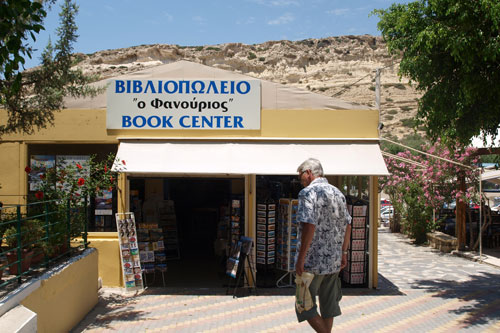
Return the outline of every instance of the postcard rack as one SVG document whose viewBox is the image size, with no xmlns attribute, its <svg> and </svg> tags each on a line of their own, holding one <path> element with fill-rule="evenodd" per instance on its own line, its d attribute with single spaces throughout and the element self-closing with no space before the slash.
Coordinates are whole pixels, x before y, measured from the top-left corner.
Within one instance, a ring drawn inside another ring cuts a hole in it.
<svg viewBox="0 0 500 333">
<path fill-rule="evenodd" d="M 125 289 L 127 291 L 131 291 L 144 289 L 144 285 L 142 272 L 135 219 L 135 218 L 133 213 L 128 212 L 126 213 L 116 213 L 115 215 L 119 239 L 120 253 L 120 257 Z"/>
<path fill-rule="evenodd" d="M 351 285 L 361 286 L 367 283 L 368 253 L 368 238 L 369 234 L 368 213 L 368 203 L 363 200 L 353 199 L 348 197 L 348 203 L 347 207 L 349 213 L 352 217 L 352 224 L 350 244 L 348 251 L 348 256 L 347 265 L 343 270 L 342 275 L 343 281 Z"/>
<path fill-rule="evenodd" d="M 276 283 L 276 287 L 289 287 L 293 286 L 293 275 L 295 271 L 295 258 L 297 250 L 297 242 L 298 224 L 296 219 L 298 204 L 298 200 L 294 199 L 282 198 L 279 199 L 278 216 L 278 228 L 276 250 L 276 267 L 281 270 L 286 272 Z M 289 282 L 285 282 L 287 276 Z"/>
</svg>

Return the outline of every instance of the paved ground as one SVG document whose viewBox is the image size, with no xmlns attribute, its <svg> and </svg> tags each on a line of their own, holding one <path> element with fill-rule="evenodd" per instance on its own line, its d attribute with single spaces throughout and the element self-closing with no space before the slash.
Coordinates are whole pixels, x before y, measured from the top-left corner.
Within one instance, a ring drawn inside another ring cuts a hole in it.
<svg viewBox="0 0 500 333">
<path fill-rule="evenodd" d="M 443 254 L 424 246 L 414 246 L 404 237 L 398 234 L 392 234 L 382 227 L 379 232 L 379 286 L 378 290 L 356 289 L 344 289 L 344 297 L 341 304 L 343 315 L 335 319 L 334 329 L 346 332 L 500 332 L 500 268 L 448 254 Z M 313 332 L 306 323 L 298 324 L 295 319 L 293 289 L 269 290 L 259 289 L 268 295 L 234 298 L 224 295 L 224 290 L 200 290 L 194 295 L 181 290 L 148 290 L 135 298 L 104 289 L 97 307 L 75 328 L 74 332 L 231 332 Z"/>
</svg>

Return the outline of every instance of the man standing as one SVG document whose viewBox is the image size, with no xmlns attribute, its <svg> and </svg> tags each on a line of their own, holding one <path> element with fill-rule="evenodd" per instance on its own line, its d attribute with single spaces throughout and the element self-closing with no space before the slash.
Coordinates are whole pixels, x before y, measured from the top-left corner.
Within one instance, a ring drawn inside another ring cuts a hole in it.
<svg viewBox="0 0 500 333">
<path fill-rule="evenodd" d="M 303 272 L 313 273 L 314 277 L 309 287 L 309 291 L 313 302 L 312 308 L 299 312 L 296 307 L 297 317 L 300 323 L 306 319 L 313 329 L 318 332 L 331 332 L 334 317 L 341 314 L 339 302 L 342 297 L 339 272 L 347 263 L 347 251 L 349 244 L 351 229 L 351 217 L 348 212 L 345 197 L 337 188 L 329 184 L 324 175 L 321 163 L 316 159 L 310 158 L 302 163 L 297 169 L 301 183 L 305 188 L 300 191 L 297 218 L 299 223 L 298 246 L 299 250 L 296 259 L 296 275 L 301 276 Z M 317 313 L 316 294 L 319 298 L 321 316 Z"/>
</svg>

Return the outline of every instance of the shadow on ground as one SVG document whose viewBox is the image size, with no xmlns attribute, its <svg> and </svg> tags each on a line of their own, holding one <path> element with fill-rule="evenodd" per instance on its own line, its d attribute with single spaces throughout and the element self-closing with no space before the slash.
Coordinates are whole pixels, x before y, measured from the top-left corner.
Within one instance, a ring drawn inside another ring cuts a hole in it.
<svg viewBox="0 0 500 333">
<path fill-rule="evenodd" d="M 81 332 L 87 329 L 97 328 L 104 329 L 111 329 L 110 323 L 117 320 L 124 321 L 136 321 L 142 318 L 146 321 L 143 311 L 134 310 L 132 306 L 136 302 L 135 297 L 131 297 L 131 295 L 123 295 L 115 293 L 100 293 L 98 303 L 90 313 L 86 316 L 84 320 L 77 325 L 71 332 L 74 333 Z"/>
<path fill-rule="evenodd" d="M 407 295 L 401 291 L 394 283 L 385 277 L 381 274 L 378 274 L 378 287 L 375 291 L 377 295 L 394 295 L 396 296 Z"/>
<path fill-rule="evenodd" d="M 434 293 L 433 297 L 439 297 L 445 299 L 459 299 L 467 302 L 467 304 L 455 309 L 449 310 L 456 315 L 464 315 L 463 324 L 467 327 L 479 325 L 500 319 L 500 273 L 496 274 L 484 272 L 472 275 L 468 281 L 453 281 L 437 279 L 435 280 L 422 280 L 414 282 L 414 288 L 419 289 L 423 289 L 427 292 Z"/>
</svg>

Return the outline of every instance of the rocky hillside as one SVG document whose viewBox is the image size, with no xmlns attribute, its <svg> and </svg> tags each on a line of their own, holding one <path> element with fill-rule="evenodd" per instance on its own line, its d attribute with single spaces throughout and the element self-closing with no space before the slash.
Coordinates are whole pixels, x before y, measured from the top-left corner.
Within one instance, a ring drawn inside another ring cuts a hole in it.
<svg viewBox="0 0 500 333">
<path fill-rule="evenodd" d="M 85 71 L 97 74 L 104 78 L 176 61 L 182 59 L 244 74 L 257 78 L 299 87 L 318 93 L 365 105 L 375 106 L 375 69 L 383 68 L 381 79 L 381 121 L 385 124 L 382 133 L 384 137 L 402 137 L 412 132 L 411 128 L 416 111 L 418 94 L 408 83 L 397 76 L 398 60 L 388 55 L 386 46 L 381 37 L 364 36 L 345 36 L 297 41 L 270 41 L 260 44 L 248 45 L 240 43 L 233 43 L 205 46 L 186 46 L 159 44 L 138 46 L 121 49 L 100 51 L 90 55 L 76 54 L 80 61 L 78 65 Z"/>
</svg>

